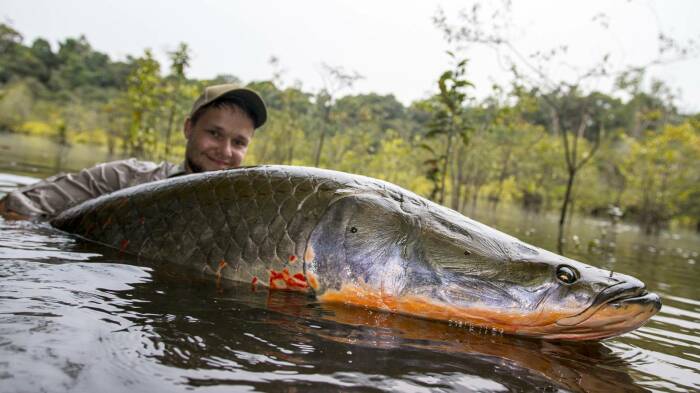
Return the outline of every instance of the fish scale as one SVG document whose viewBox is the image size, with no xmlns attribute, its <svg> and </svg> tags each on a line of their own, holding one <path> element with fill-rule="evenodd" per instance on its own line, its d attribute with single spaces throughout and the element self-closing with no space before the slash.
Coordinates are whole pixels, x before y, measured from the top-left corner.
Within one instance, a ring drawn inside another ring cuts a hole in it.
<svg viewBox="0 0 700 393">
<path fill-rule="evenodd" d="M 283 172 L 252 168 L 235 171 L 189 176 L 137 186 L 89 201 L 66 212 L 51 223 L 56 227 L 118 249 L 125 253 L 156 260 L 171 261 L 194 266 L 208 266 L 210 270 L 216 271 L 221 260 L 233 268 L 224 272 L 226 278 L 246 281 L 255 276 L 266 276 L 269 269 L 280 270 L 288 266 L 290 256 L 302 257 L 310 233 L 338 186 L 330 188 L 328 179 L 312 177 L 305 169 Z"/>
</svg>

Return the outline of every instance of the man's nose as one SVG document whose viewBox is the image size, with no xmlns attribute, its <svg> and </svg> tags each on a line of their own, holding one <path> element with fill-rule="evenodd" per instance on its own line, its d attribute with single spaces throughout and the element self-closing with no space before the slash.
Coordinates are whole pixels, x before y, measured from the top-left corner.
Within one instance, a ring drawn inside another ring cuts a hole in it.
<svg viewBox="0 0 700 393">
<path fill-rule="evenodd" d="M 227 158 L 231 157 L 235 154 L 235 150 L 233 144 L 227 141 L 226 142 L 222 142 L 220 146 L 220 150 L 222 155 Z"/>
</svg>

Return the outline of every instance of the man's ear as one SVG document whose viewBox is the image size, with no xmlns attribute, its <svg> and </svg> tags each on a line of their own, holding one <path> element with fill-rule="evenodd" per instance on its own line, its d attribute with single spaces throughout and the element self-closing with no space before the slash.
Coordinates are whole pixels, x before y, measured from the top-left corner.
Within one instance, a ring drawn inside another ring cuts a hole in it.
<svg viewBox="0 0 700 393">
<path fill-rule="evenodd" d="M 190 116 L 185 119 L 183 131 L 186 139 L 189 140 L 190 136 L 192 132 L 192 124 Z"/>
</svg>

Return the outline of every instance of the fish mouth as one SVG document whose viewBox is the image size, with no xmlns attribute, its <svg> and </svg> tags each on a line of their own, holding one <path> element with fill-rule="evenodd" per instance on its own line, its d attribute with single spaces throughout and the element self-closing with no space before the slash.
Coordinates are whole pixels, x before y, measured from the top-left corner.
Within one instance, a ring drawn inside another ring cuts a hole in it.
<svg viewBox="0 0 700 393">
<path fill-rule="evenodd" d="M 648 319 L 659 311 L 662 305 L 660 298 L 657 294 L 647 291 L 643 285 L 621 282 L 608 287 L 598 295 L 591 306 L 579 314 L 558 320 L 555 325 L 563 330 L 546 336 L 551 339 L 586 340 L 601 339 L 619 335 L 635 329 L 643 325 Z"/>
<path fill-rule="evenodd" d="M 578 325 L 584 322 L 602 308 L 608 305 L 616 304 L 625 301 L 631 301 L 645 296 L 646 292 L 644 285 L 638 282 L 619 282 L 606 288 L 597 295 L 590 306 L 578 314 L 560 319 L 555 323 L 560 326 L 571 326 Z"/>
<path fill-rule="evenodd" d="M 648 291 L 643 291 L 639 296 L 635 296 L 620 298 L 611 301 L 606 304 L 609 307 L 613 307 L 618 308 L 628 304 L 646 305 L 650 305 L 656 308 L 655 312 L 659 311 L 661 307 L 660 297 L 656 294 Z"/>
</svg>

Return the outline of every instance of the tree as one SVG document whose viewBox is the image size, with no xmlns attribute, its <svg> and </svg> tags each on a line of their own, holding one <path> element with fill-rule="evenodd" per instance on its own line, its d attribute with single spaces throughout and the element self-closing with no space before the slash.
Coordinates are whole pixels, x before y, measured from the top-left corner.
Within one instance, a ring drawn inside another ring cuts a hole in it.
<svg viewBox="0 0 700 393">
<path fill-rule="evenodd" d="M 323 63 L 321 76 L 323 81 L 323 88 L 316 94 L 316 104 L 322 115 L 323 125 L 316 150 L 314 156 L 314 166 L 319 166 L 325 138 L 329 132 L 331 125 L 331 115 L 332 109 L 335 104 L 337 94 L 344 89 L 351 89 L 356 82 L 364 77 L 356 71 L 346 71 L 341 67 L 334 67 Z"/>
<path fill-rule="evenodd" d="M 700 136 L 692 127 L 688 121 L 677 126 L 666 126 L 661 133 L 655 135 L 649 132 L 649 139 L 642 142 L 631 141 L 631 153 L 625 163 L 623 170 L 630 183 L 628 198 L 632 201 L 631 214 L 635 216 L 648 234 L 655 234 L 673 218 L 687 214 L 691 217 L 700 210 L 700 201 L 697 197 L 700 193 L 700 175 L 697 170 L 700 166 Z"/>
<path fill-rule="evenodd" d="M 191 58 L 190 49 L 186 43 L 180 43 L 177 49 L 168 53 L 171 63 L 170 67 L 171 71 L 169 76 L 166 80 L 164 95 L 165 99 L 165 106 L 168 113 L 168 118 L 165 133 L 164 159 L 169 157 L 171 150 L 171 136 L 177 113 L 183 112 L 181 103 L 183 96 L 189 100 L 192 95 L 187 89 L 185 71 L 189 67 Z"/>
<path fill-rule="evenodd" d="M 461 144 L 468 145 L 470 127 L 466 121 L 464 112 L 467 99 L 466 88 L 474 86 L 465 78 L 467 59 L 457 60 L 452 52 L 447 53 L 456 63 L 453 69 L 443 72 L 438 82 L 439 92 L 435 98 L 432 110 L 433 116 L 429 131 L 425 135 L 426 140 L 443 137 L 442 150 L 438 151 L 426 144 L 421 145 L 433 153 L 433 158 L 425 162 L 429 167 L 427 177 L 434 182 L 434 187 L 431 193 L 431 199 L 435 199 L 438 203 L 443 204 L 445 199 L 446 184 L 448 176 L 448 167 L 452 167 L 449 172 L 452 176 L 453 193 L 452 204 L 453 208 L 458 208 L 460 182 L 457 168 L 462 166 L 460 162 L 455 163 L 454 150 L 454 139 L 458 137 Z"/>
<path fill-rule="evenodd" d="M 161 90 L 162 82 L 160 76 L 160 64 L 155 60 L 151 51 L 146 49 L 143 56 L 134 60 L 134 67 L 128 78 L 128 84 L 126 96 L 131 115 L 131 121 L 129 130 L 126 140 L 125 147 L 129 149 L 130 153 L 142 157 L 148 152 L 152 151 L 155 146 L 155 130 L 157 118 L 157 111 L 160 105 Z"/>
<path fill-rule="evenodd" d="M 22 44 L 23 38 L 21 34 L 8 25 L 4 24 L 0 24 L 0 83 L 4 84 L 20 77 L 32 77 L 39 79 L 46 76 L 47 72 L 45 65 L 34 54 L 31 49 Z"/>
<path fill-rule="evenodd" d="M 577 174 L 592 158 L 600 146 L 601 128 L 590 129 L 592 123 L 590 110 L 587 104 L 578 102 L 577 91 L 576 87 L 570 87 L 560 105 L 557 101 L 545 98 L 552 108 L 551 114 L 554 134 L 561 135 L 565 159 L 567 174 L 566 188 L 560 212 L 557 248 L 559 253 L 563 252 L 564 225 L 566 221 L 568 210 L 573 201 L 572 192 Z M 590 137 L 593 141 L 585 152 L 579 153 L 579 148 L 583 149 L 587 130 L 592 132 Z M 564 117 L 564 115 L 569 109 L 579 113 Z"/>
<path fill-rule="evenodd" d="M 0 94 L 0 130 L 19 130 L 22 124 L 29 118 L 34 101 L 30 86 L 26 83 L 21 82 L 17 82 L 4 87 Z"/>
</svg>

